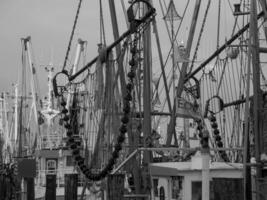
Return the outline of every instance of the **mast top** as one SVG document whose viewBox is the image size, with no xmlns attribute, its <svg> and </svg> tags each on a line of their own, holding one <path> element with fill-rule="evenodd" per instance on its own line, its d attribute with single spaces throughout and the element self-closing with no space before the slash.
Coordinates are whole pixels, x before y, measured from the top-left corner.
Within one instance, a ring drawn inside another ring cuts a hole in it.
<svg viewBox="0 0 267 200">
<path fill-rule="evenodd" d="M 178 13 L 177 11 L 174 3 L 173 0 L 171 0 L 168 6 L 168 8 L 165 16 L 164 17 L 165 20 L 170 21 L 177 20 L 181 20 L 182 18 Z"/>
</svg>

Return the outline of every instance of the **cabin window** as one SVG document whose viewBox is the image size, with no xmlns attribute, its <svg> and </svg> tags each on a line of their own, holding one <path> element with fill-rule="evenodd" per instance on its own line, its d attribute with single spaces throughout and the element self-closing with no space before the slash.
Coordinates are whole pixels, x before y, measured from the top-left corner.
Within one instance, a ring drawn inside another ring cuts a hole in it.
<svg viewBox="0 0 267 200">
<path fill-rule="evenodd" d="M 158 197 L 158 179 L 153 179 L 153 184 L 154 196 L 157 197 Z"/>
<path fill-rule="evenodd" d="M 52 174 L 56 173 L 57 167 L 57 160 L 55 159 L 47 159 L 46 162 L 46 166 L 47 172 L 48 174 Z"/>
<path fill-rule="evenodd" d="M 66 159 L 66 166 L 73 166 L 74 164 L 74 160 L 72 156 L 67 156 Z"/>
<path fill-rule="evenodd" d="M 172 187 L 172 198 L 176 199 L 180 199 L 182 196 L 182 188 L 183 190 L 182 185 L 183 177 L 181 176 L 173 176 L 171 181 Z"/>
</svg>

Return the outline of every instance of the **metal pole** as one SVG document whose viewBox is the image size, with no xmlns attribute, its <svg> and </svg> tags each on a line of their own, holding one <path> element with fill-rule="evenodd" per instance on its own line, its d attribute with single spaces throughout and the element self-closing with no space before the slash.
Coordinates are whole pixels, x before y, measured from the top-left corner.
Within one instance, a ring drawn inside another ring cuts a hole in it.
<svg viewBox="0 0 267 200">
<path fill-rule="evenodd" d="M 146 147 L 147 146 L 145 138 L 147 138 L 151 133 L 151 83 L 150 85 L 151 79 L 151 61 L 152 57 L 151 46 L 151 30 L 150 23 L 144 32 L 143 40 L 144 46 L 143 45 L 144 53 L 144 66 L 143 64 L 144 72 L 144 77 L 143 102 L 144 116 L 143 125 L 144 143 L 144 147 Z M 148 170 L 146 166 L 147 173 L 145 171 L 143 179 L 144 183 L 144 192 L 146 193 L 149 187 L 148 178 L 147 180 Z M 151 159 L 150 152 L 144 152 L 144 161 L 145 165 L 148 165 Z M 146 9 L 145 7 L 144 12 Z"/>
<path fill-rule="evenodd" d="M 36 87 L 36 83 L 34 78 L 36 78 L 36 73 L 37 73 L 33 63 L 30 45 L 31 38 L 29 35 L 27 38 L 23 39 L 23 40 L 25 44 L 26 50 L 28 57 L 28 61 L 30 74 L 30 78 L 32 98 L 33 110 L 35 118 L 35 122 L 37 126 L 37 132 L 35 136 L 34 134 L 34 144 L 30 147 L 28 147 L 32 154 L 34 152 L 37 144 L 37 138 L 40 137 L 41 133 L 40 134 L 40 130 L 41 132 L 38 120 L 38 112 L 40 108 L 39 104 L 38 103 L 38 95 Z M 29 144 L 28 144 L 29 146 L 31 145 Z M 31 148 L 33 149 L 30 149 Z"/>
<path fill-rule="evenodd" d="M 107 53 L 108 52 L 112 50 L 112 48 L 113 48 L 119 44 L 122 40 L 137 30 L 137 29 L 141 24 L 147 20 L 155 13 L 155 9 L 152 9 L 146 13 L 145 16 L 142 17 L 142 19 L 140 19 L 140 24 L 139 22 L 135 28 L 134 26 L 134 30 L 130 29 L 125 32 L 114 42 L 106 48 Z M 73 80 L 81 74 L 90 67 L 97 61 L 98 57 L 97 55 L 95 58 L 94 58 L 88 63 L 73 75 L 69 77 L 69 81 L 71 81 Z"/>
<path fill-rule="evenodd" d="M 72 70 L 72 74 L 70 75 L 74 75 L 76 73 L 80 58 L 81 52 L 83 49 L 83 44 L 84 42 L 80 40 L 78 40 L 78 46 L 77 44 L 76 54 L 73 67 Z M 71 100 L 71 95 L 72 97 L 71 93 L 68 93 L 67 100 L 66 108 L 70 109 L 69 108 Z"/>
<path fill-rule="evenodd" d="M 223 45 L 217 50 L 208 58 L 195 70 L 185 78 L 185 82 L 189 80 L 191 78 L 196 74 L 218 55 L 233 42 L 249 28 L 250 24 L 249 22 L 248 24 L 247 24 L 235 34 L 232 38 L 225 42 L 225 44 Z M 258 14 L 257 19 L 261 18 L 264 15 L 262 11 L 261 13 Z"/>
<path fill-rule="evenodd" d="M 210 157 L 209 150 L 207 149 L 203 149 L 201 153 L 202 161 L 202 199 L 205 200 L 210 200 L 210 174 L 209 165 Z"/>
<path fill-rule="evenodd" d="M 266 0 L 259 0 L 260 3 L 263 11 L 264 13 L 264 20 L 263 27 L 266 40 L 267 40 L 267 5 Z"/>
<path fill-rule="evenodd" d="M 111 15 L 112 24 L 114 39 L 117 40 L 119 39 L 119 32 L 118 25 L 117 21 L 116 12 L 114 1 L 115 0 L 109 0 L 110 15 Z M 118 61 L 118 69 L 120 77 L 120 81 L 122 92 L 123 97 L 126 93 L 126 84 L 123 65 L 123 60 L 120 58 Z M 117 58 L 120 54 L 121 56 L 121 45 L 119 44 L 117 45 L 116 46 L 116 52 Z"/>
<path fill-rule="evenodd" d="M 120 165 L 115 169 L 110 173 L 113 174 L 114 174 L 120 169 L 133 157 L 138 153 L 138 149 L 134 150 Z"/>
<path fill-rule="evenodd" d="M 244 180 L 243 184 L 244 192 L 244 200 L 247 200 L 247 178 L 248 180 L 247 173 L 247 164 L 246 166 L 247 161 L 248 149 L 249 129 L 249 104 L 250 96 L 249 98 L 250 90 L 250 80 L 251 56 L 251 40 L 249 37 L 249 45 L 248 62 L 247 71 L 246 90 L 245 109 L 245 134 L 244 139 L 243 162 L 243 166 Z"/>
<path fill-rule="evenodd" d="M 167 100 L 169 110 L 170 114 L 172 111 L 170 98 L 169 94 L 169 90 L 168 88 L 166 75 L 165 73 L 163 60 L 161 48 L 160 43 L 158 32 L 157 25 L 155 17 L 153 21 L 153 26 L 156 40 L 157 46 L 159 57 L 161 69 L 163 77 L 163 81 L 166 94 Z"/>
<path fill-rule="evenodd" d="M 34 65 L 32 61 L 32 58 L 30 50 L 30 39 L 32 38 L 28 37 L 25 39 L 24 40 L 25 44 L 27 48 L 27 52 L 28 58 L 29 66 L 31 81 L 31 89 L 33 101 L 34 112 L 36 124 L 38 124 L 38 120 L 37 107 L 37 103 L 36 90 L 34 80 L 34 74 L 37 72 L 34 72 L 35 68 L 34 70 Z M 40 135 L 40 133 L 37 134 Z M 39 129 L 38 130 L 39 132 Z"/>
<path fill-rule="evenodd" d="M 18 84 L 16 84 L 15 87 L 15 92 L 14 107 L 14 134 L 13 138 L 14 137 L 12 141 L 13 143 L 12 142 L 14 153 L 17 149 L 16 148 L 16 144 L 18 132 Z"/>
<path fill-rule="evenodd" d="M 262 95 L 260 89 L 260 75 L 259 50 L 258 31 L 257 14 L 256 16 L 257 10 L 257 4 L 255 0 L 251 0 L 250 15 L 250 22 L 251 26 L 250 26 L 251 48 L 252 63 L 253 69 L 253 90 L 254 94 L 253 97 L 253 113 L 254 121 L 253 119 L 254 125 L 253 123 L 255 138 L 255 151 L 256 163 L 260 163 L 260 157 L 262 145 L 262 131 L 260 127 L 260 109 L 262 109 Z M 256 200 L 260 200 L 260 192 L 259 182 L 262 177 L 262 167 L 257 165 L 256 170 Z"/>
</svg>

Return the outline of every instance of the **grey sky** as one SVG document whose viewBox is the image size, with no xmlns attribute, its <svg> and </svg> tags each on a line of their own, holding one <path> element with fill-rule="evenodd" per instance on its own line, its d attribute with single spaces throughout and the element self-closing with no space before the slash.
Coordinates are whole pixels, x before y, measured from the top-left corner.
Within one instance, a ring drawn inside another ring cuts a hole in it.
<svg viewBox="0 0 267 200">
<path fill-rule="evenodd" d="M 18 73 L 21 73 L 21 47 L 20 38 L 28 36 L 32 36 L 33 51 L 38 72 L 38 76 L 42 90 L 46 91 L 45 81 L 47 78 L 44 68 L 39 66 L 49 64 L 51 55 L 53 53 L 53 62 L 58 72 L 61 68 L 57 65 L 62 65 L 67 47 L 74 18 L 78 3 L 78 0 L 0 0 L 0 60 L 1 64 L 0 69 L 0 91 L 11 91 L 11 84 L 17 82 Z M 82 6 L 76 31 L 72 46 L 72 52 L 69 57 L 73 59 L 73 54 L 78 37 L 88 41 L 87 60 L 94 57 L 97 51 L 96 47 L 99 42 L 99 0 L 84 0 Z M 209 12 L 206 28 L 205 28 L 202 40 L 205 45 L 201 52 L 199 57 L 204 58 L 210 53 L 215 46 L 215 41 L 211 38 L 215 38 L 216 22 L 217 3 L 212 1 L 212 7 Z M 165 59 L 169 46 L 170 46 L 158 1 L 153 1 L 157 11 L 157 18 L 164 58 Z M 191 0 L 188 9 L 190 10 L 185 17 L 181 32 L 178 36 L 178 41 L 182 41 L 186 42 L 195 0 Z M 110 19 L 107 0 L 103 0 L 107 40 L 108 44 L 113 41 Z M 115 0 L 117 7 L 118 20 L 120 25 L 120 34 L 125 30 L 125 23 L 120 4 L 120 0 Z M 179 14 L 181 15 L 185 5 L 186 0 L 174 0 L 175 4 Z M 234 16 L 226 14 L 222 20 L 222 26 L 223 32 L 229 32 L 232 28 L 226 29 L 223 28 Z M 201 24 L 207 1 L 203 0 L 201 5 L 200 16 L 198 23 Z M 222 6 L 228 6 L 225 0 Z M 128 6 L 128 1 L 125 1 L 125 5 Z M 155 43 L 155 39 L 151 42 Z M 153 57 L 157 57 L 156 53 Z M 200 27 L 198 25 L 198 32 Z M 166 0 L 166 3 L 170 2 Z"/>
<path fill-rule="evenodd" d="M 38 66 L 40 64 L 44 65 L 50 63 L 51 51 L 53 54 L 53 61 L 55 65 L 60 65 L 63 61 L 69 38 L 78 2 L 75 0 L 0 0 L 0 25 L 1 29 L 0 34 L 0 60 L 1 64 L 0 83 L 0 90 L 4 91 L 10 88 L 12 82 L 16 82 L 21 66 L 21 47 L 20 38 L 25 37 L 30 35 L 32 38 L 33 51 L 36 62 L 40 81 L 41 81 L 47 78 L 44 74 L 44 69 Z M 99 22 L 99 9 L 96 1 L 83 1 L 82 7 L 79 20 L 72 47 L 75 48 L 77 38 L 81 37 L 85 40 L 88 40 L 88 46 L 96 46 L 99 36 L 98 26 Z M 96 53 L 96 48 L 88 48 L 88 54 Z"/>
</svg>

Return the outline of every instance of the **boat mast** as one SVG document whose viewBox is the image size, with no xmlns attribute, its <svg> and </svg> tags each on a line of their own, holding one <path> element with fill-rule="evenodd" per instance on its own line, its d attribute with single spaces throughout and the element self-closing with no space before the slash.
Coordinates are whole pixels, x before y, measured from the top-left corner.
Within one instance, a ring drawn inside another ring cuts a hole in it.
<svg viewBox="0 0 267 200">
<path fill-rule="evenodd" d="M 145 149 L 147 147 L 146 140 L 151 134 L 151 83 L 151 62 L 152 58 L 151 45 L 151 25 L 149 24 L 145 30 L 144 32 L 143 41 L 143 49 L 144 63 L 143 67 L 144 71 L 143 94 L 143 104 L 144 114 L 143 127 L 144 145 Z M 144 160 L 145 172 L 143 173 L 144 189 L 145 194 L 148 190 L 149 184 L 147 180 L 148 180 L 148 170 L 147 166 L 151 161 L 152 158 L 151 153 L 152 152 L 146 151 L 144 153 Z M 144 8 L 144 13 L 145 13 L 147 8 Z M 151 0 L 148 0 L 149 3 L 151 3 Z"/>
<path fill-rule="evenodd" d="M 260 66 L 259 49 L 259 45 L 257 15 L 257 4 L 255 0 L 251 0 L 250 3 L 251 4 L 250 9 L 250 39 L 251 43 L 250 47 L 251 49 L 251 53 L 252 59 L 253 81 L 253 119 L 254 117 L 253 124 L 253 128 L 255 136 L 255 153 L 256 163 L 259 164 L 260 162 L 260 158 L 262 150 L 262 129 L 260 126 L 260 113 L 262 109 L 263 104 L 262 99 L 262 93 L 260 89 Z M 262 166 L 258 165 L 256 167 L 256 200 L 262 199 L 260 197 L 260 188 L 259 183 L 262 177 Z"/>
<path fill-rule="evenodd" d="M 4 108 L 4 97 L 2 92 L 0 99 L 0 147 L 1 153 L 0 162 L 1 160 L 4 164 L 5 162 L 5 149 L 2 147 L 6 146 L 4 145 L 6 142 L 5 133 L 3 123 L 4 118 L 3 114 Z"/>
<path fill-rule="evenodd" d="M 15 91 L 14 106 L 14 132 L 13 139 L 12 143 L 13 141 L 13 147 L 15 153 L 16 149 L 17 151 L 16 146 L 18 131 L 18 86 L 19 85 L 15 84 Z"/>
<path fill-rule="evenodd" d="M 78 44 L 77 46 L 75 58 L 73 67 L 72 68 L 72 73 L 71 75 L 75 74 L 77 70 L 80 59 L 81 54 L 84 50 L 84 46 L 86 42 L 87 41 L 84 41 L 80 39 L 78 39 Z M 70 107 L 71 100 L 72 96 L 71 93 L 69 93 L 67 99 L 67 104 L 66 106 L 68 110 Z"/>
<path fill-rule="evenodd" d="M 251 175 L 250 170 L 247 165 L 247 162 L 250 162 L 249 155 L 250 155 L 249 148 L 249 123 L 250 118 L 249 115 L 250 110 L 249 106 L 250 98 L 249 100 L 250 92 L 250 87 L 251 67 L 251 40 L 249 39 L 248 43 L 249 47 L 247 72 L 246 87 L 246 95 L 245 106 L 245 110 L 244 117 L 245 115 L 244 121 L 245 125 L 244 126 L 245 130 L 244 131 L 244 140 L 243 145 L 244 143 L 243 158 L 243 168 L 244 178 L 243 182 L 244 194 L 244 200 L 251 199 Z"/>
<path fill-rule="evenodd" d="M 195 7 L 192 20 L 188 38 L 186 48 L 186 56 L 189 57 L 195 32 L 196 27 L 198 18 L 199 11 L 201 3 L 201 0 L 196 0 Z M 180 76 L 177 88 L 176 89 L 176 93 L 175 100 L 178 98 L 180 98 L 183 91 L 185 78 L 187 70 L 187 68 L 189 63 L 187 62 L 183 62 L 180 74 Z M 167 136 L 166 144 L 168 147 L 171 143 L 173 134 L 175 133 L 176 115 L 176 105 L 174 101 L 171 119 L 170 120 Z"/>
<path fill-rule="evenodd" d="M 37 133 L 38 134 L 34 135 L 33 145 L 31 147 L 32 152 L 34 152 L 37 145 L 37 138 L 40 137 L 39 115 L 40 108 L 40 104 L 38 103 L 38 99 L 39 97 L 38 92 L 39 92 L 36 87 L 37 83 L 36 70 L 33 61 L 33 59 L 31 51 L 31 43 L 30 45 L 31 37 L 29 36 L 27 37 L 22 39 L 23 44 L 25 53 L 27 53 L 28 61 L 30 76 L 30 83 L 32 100 L 32 104 L 34 116 L 35 121 L 37 129 Z M 26 93 L 26 89 L 25 87 L 25 91 Z"/>
<path fill-rule="evenodd" d="M 267 4 L 265 0 L 259 0 L 260 3 L 264 14 L 264 23 L 263 24 L 264 32 L 266 40 L 267 40 Z"/>
<path fill-rule="evenodd" d="M 33 101 L 34 114 L 36 122 L 36 124 L 38 124 L 38 120 L 37 105 L 37 95 L 34 80 L 34 74 L 36 73 L 33 62 L 32 61 L 32 57 L 30 51 L 30 42 L 31 38 L 30 36 L 24 39 L 23 39 L 28 58 L 29 68 L 31 80 L 31 90 Z"/>
<path fill-rule="evenodd" d="M 19 114 L 18 112 L 19 117 L 18 128 L 19 128 L 18 145 L 17 153 L 17 157 L 22 157 L 23 146 L 24 142 L 25 133 L 24 132 L 24 121 L 25 117 L 23 114 L 24 98 L 26 101 L 26 57 L 25 52 L 27 49 L 23 38 L 21 38 L 22 48 L 22 68 L 21 87 L 21 96 L 19 110 Z"/>
<path fill-rule="evenodd" d="M 119 36 L 119 32 L 117 20 L 116 11 L 115 7 L 114 0 L 109 0 L 109 5 L 111 18 L 113 31 L 114 41 L 118 40 Z M 126 94 L 126 83 L 124 74 L 123 61 L 123 57 L 120 57 L 118 60 L 118 70 L 120 78 L 120 82 L 121 86 L 122 96 L 125 96 Z M 122 54 L 120 53 L 122 52 L 120 44 L 117 44 L 116 47 L 116 55 L 117 57 Z"/>
<path fill-rule="evenodd" d="M 8 114 L 7 103 L 6 101 L 7 97 L 5 93 L 2 93 L 3 103 L 3 117 L 2 122 L 5 138 L 6 155 L 6 161 L 11 162 L 12 160 L 11 161 L 11 156 L 13 152 L 12 151 L 11 139 L 10 138 L 9 129 Z"/>
</svg>

